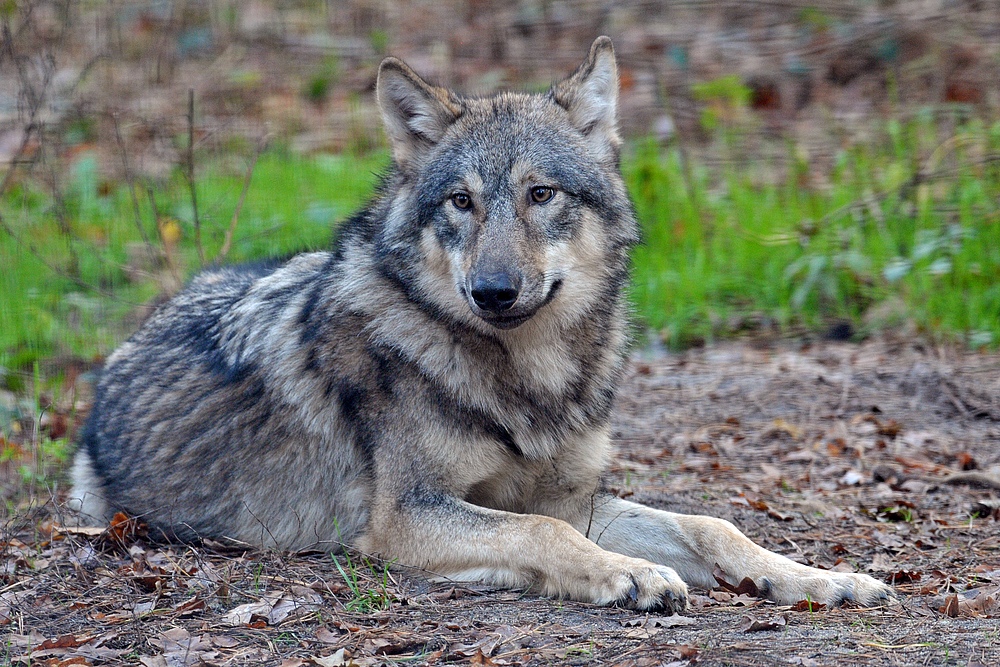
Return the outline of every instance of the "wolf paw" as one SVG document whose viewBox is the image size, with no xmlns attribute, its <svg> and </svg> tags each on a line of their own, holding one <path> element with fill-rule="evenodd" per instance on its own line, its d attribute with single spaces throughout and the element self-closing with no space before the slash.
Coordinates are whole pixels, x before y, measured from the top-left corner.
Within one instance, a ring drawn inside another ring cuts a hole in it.
<svg viewBox="0 0 1000 667">
<path fill-rule="evenodd" d="M 761 588 L 764 595 L 781 603 L 790 604 L 806 599 L 829 606 L 838 606 L 846 602 L 852 601 L 864 606 L 877 606 L 889 603 L 896 599 L 896 593 L 891 587 L 865 574 L 829 572 L 807 568 L 807 574 L 784 578 L 783 583 L 767 578 L 763 580 Z"/>
<path fill-rule="evenodd" d="M 688 603 L 687 586 L 672 568 L 639 561 L 641 565 L 628 569 L 620 579 L 619 588 L 624 584 L 624 590 L 612 601 L 616 606 L 645 611 L 656 611 L 670 614 L 679 613 L 687 609 Z"/>
</svg>

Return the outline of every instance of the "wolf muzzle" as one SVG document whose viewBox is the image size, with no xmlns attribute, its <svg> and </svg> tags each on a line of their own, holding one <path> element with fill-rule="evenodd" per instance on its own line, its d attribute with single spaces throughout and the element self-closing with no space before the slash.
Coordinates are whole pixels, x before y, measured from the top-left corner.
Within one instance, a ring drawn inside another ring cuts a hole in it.
<svg viewBox="0 0 1000 667">
<path fill-rule="evenodd" d="M 473 300 L 481 310 L 498 315 L 510 310 L 516 302 L 520 293 L 522 282 L 521 275 L 502 271 L 478 274 L 472 277 L 470 292 Z"/>
</svg>

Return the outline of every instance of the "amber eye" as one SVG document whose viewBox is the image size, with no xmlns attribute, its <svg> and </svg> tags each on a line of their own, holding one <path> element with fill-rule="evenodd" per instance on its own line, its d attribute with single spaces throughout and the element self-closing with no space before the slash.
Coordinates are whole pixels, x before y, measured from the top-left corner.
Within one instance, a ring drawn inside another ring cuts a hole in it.
<svg viewBox="0 0 1000 667">
<path fill-rule="evenodd" d="M 534 203 L 543 204 L 551 200 L 554 194 L 554 190 L 550 187 L 538 186 L 532 188 L 530 192 L 531 199 Z"/>
<path fill-rule="evenodd" d="M 467 193 L 459 192 L 452 195 L 451 200 L 455 207 L 461 210 L 467 210 L 471 208 L 472 204 L 471 198 Z"/>
</svg>

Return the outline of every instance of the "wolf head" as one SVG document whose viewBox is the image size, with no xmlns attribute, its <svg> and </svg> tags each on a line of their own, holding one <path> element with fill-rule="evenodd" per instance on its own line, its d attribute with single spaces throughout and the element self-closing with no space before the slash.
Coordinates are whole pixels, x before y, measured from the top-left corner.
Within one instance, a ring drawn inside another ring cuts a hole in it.
<svg viewBox="0 0 1000 667">
<path fill-rule="evenodd" d="M 564 321 L 584 316 L 604 302 L 617 303 L 627 275 L 627 251 L 638 240 L 635 218 L 618 167 L 620 144 L 616 119 L 618 77 L 611 39 L 600 37 L 592 45 L 588 58 L 572 75 L 543 94 L 502 93 L 482 98 L 467 98 L 425 82 L 401 61 L 388 57 L 378 70 L 377 95 L 396 166 L 389 184 L 389 212 L 376 240 L 383 271 L 397 279 L 413 298 L 453 318 L 491 331 L 513 329 L 545 312 Z"/>
</svg>

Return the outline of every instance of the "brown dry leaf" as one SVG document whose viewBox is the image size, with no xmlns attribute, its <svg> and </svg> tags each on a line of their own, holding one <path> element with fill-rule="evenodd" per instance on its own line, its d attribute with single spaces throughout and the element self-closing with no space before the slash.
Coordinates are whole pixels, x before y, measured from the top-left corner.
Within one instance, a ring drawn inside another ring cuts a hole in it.
<svg viewBox="0 0 1000 667">
<path fill-rule="evenodd" d="M 471 658 L 470 665 L 480 667 L 493 666 L 497 664 L 480 650 L 478 650 Z"/>
<path fill-rule="evenodd" d="M 63 635 L 55 639 L 46 640 L 39 645 L 36 650 L 43 650 L 57 648 L 76 648 L 93 640 L 94 636 L 85 636 L 79 637 L 72 635 Z"/>
<path fill-rule="evenodd" d="M 180 617 L 191 615 L 197 612 L 205 610 L 206 606 L 205 601 L 196 596 L 191 598 L 180 603 L 173 608 L 176 615 Z"/>
<path fill-rule="evenodd" d="M 294 586 L 290 592 L 280 593 L 269 593 L 260 601 L 239 605 L 223 615 L 222 622 L 233 627 L 249 625 L 255 621 L 263 621 L 270 625 L 278 625 L 289 618 L 296 617 L 318 610 L 322 604 L 322 597 L 312 589 L 300 586 Z"/>
<path fill-rule="evenodd" d="M 815 612 L 820 611 L 826 608 L 826 605 L 818 602 L 807 600 L 800 600 L 790 607 L 790 610 L 796 612 Z"/>
<path fill-rule="evenodd" d="M 904 547 L 904 543 L 901 538 L 894 534 L 888 533 L 882 530 L 876 530 L 873 534 L 874 539 L 880 544 L 887 547 L 895 549 L 900 549 Z"/>
<path fill-rule="evenodd" d="M 964 616 L 970 616 L 993 615 L 1000 611 L 1000 586 L 991 586 L 984 588 L 976 589 L 963 593 L 963 599 L 958 600 L 958 613 Z"/>
<path fill-rule="evenodd" d="M 957 594 L 952 594 L 945 599 L 945 604 L 938 610 L 942 613 L 950 617 L 957 617 L 959 614 L 959 602 Z"/>
<path fill-rule="evenodd" d="M 148 639 L 149 644 L 163 651 L 162 657 L 168 667 L 188 667 L 201 664 L 218 656 L 218 652 L 214 650 L 204 636 L 198 636 L 192 637 L 186 628 L 173 628 L 162 633 L 157 637 Z"/>
<path fill-rule="evenodd" d="M 745 633 L 776 630 L 784 628 L 787 624 L 787 616 L 782 616 L 770 621 L 765 621 L 754 618 L 753 616 L 748 615 L 744 617 L 740 627 L 741 631 Z"/>
<path fill-rule="evenodd" d="M 112 545 L 122 547 L 127 547 L 138 539 L 145 537 L 148 532 L 148 526 L 139 520 L 131 517 L 122 512 L 118 512 L 112 518 L 107 529 L 102 538 L 103 540 Z"/>
<path fill-rule="evenodd" d="M 754 581 L 748 577 L 743 578 L 735 587 L 727 581 L 725 577 L 725 572 L 716 564 L 713 573 L 714 577 L 721 588 L 737 596 L 745 595 L 756 598 L 760 597 L 760 593 L 758 588 Z"/>
<path fill-rule="evenodd" d="M 890 573 L 886 578 L 885 581 L 891 585 L 896 585 L 912 583 L 920 580 L 922 575 L 919 571 L 899 570 L 900 571 Z"/>
<path fill-rule="evenodd" d="M 226 635 L 214 635 L 209 637 L 209 639 L 213 646 L 221 648 L 232 648 L 238 646 L 240 642 L 237 638 Z"/>
<path fill-rule="evenodd" d="M 694 646 L 684 645 L 678 645 L 676 649 L 680 658 L 693 661 L 698 656 L 699 652 L 698 648 Z"/>
<path fill-rule="evenodd" d="M 879 552 L 874 555 L 867 571 L 876 572 L 892 572 L 895 568 L 895 564 L 892 558 L 887 554 L 883 552 Z"/>
<path fill-rule="evenodd" d="M 327 644 L 338 644 L 341 640 L 341 635 L 337 632 L 333 632 L 324 626 L 320 626 L 316 632 L 316 639 L 322 643 Z"/>
<path fill-rule="evenodd" d="M 302 659 L 296 658 L 284 658 L 279 665 L 279 667 L 306 667 L 309 663 Z"/>
<path fill-rule="evenodd" d="M 52 526 L 53 534 L 76 535 L 86 537 L 99 537 L 105 532 L 106 528 L 98 526 L 64 526 L 55 524 Z"/>
<path fill-rule="evenodd" d="M 341 648 L 329 656 L 311 656 L 310 660 L 320 667 L 344 667 L 351 664 L 350 657 L 345 648 Z"/>
<path fill-rule="evenodd" d="M 298 617 L 316 611 L 322 607 L 322 597 L 312 589 L 302 586 L 293 586 L 290 593 L 284 594 L 275 604 L 267 616 L 269 624 L 278 625 L 289 618 Z"/>
<path fill-rule="evenodd" d="M 777 520 L 782 521 L 790 521 L 794 520 L 794 516 L 787 514 L 782 513 L 770 507 L 767 511 L 768 516 Z"/>
<path fill-rule="evenodd" d="M 277 600 L 272 600 L 267 599 L 260 601 L 238 605 L 222 616 L 221 621 L 225 624 L 234 627 L 249 625 L 256 618 L 266 618 L 273 608 L 274 604 Z"/>
<path fill-rule="evenodd" d="M 74 665 L 83 665 L 88 666 L 94 664 L 89 660 L 82 656 L 77 656 L 55 663 L 55 667 L 70 667 Z"/>
</svg>

